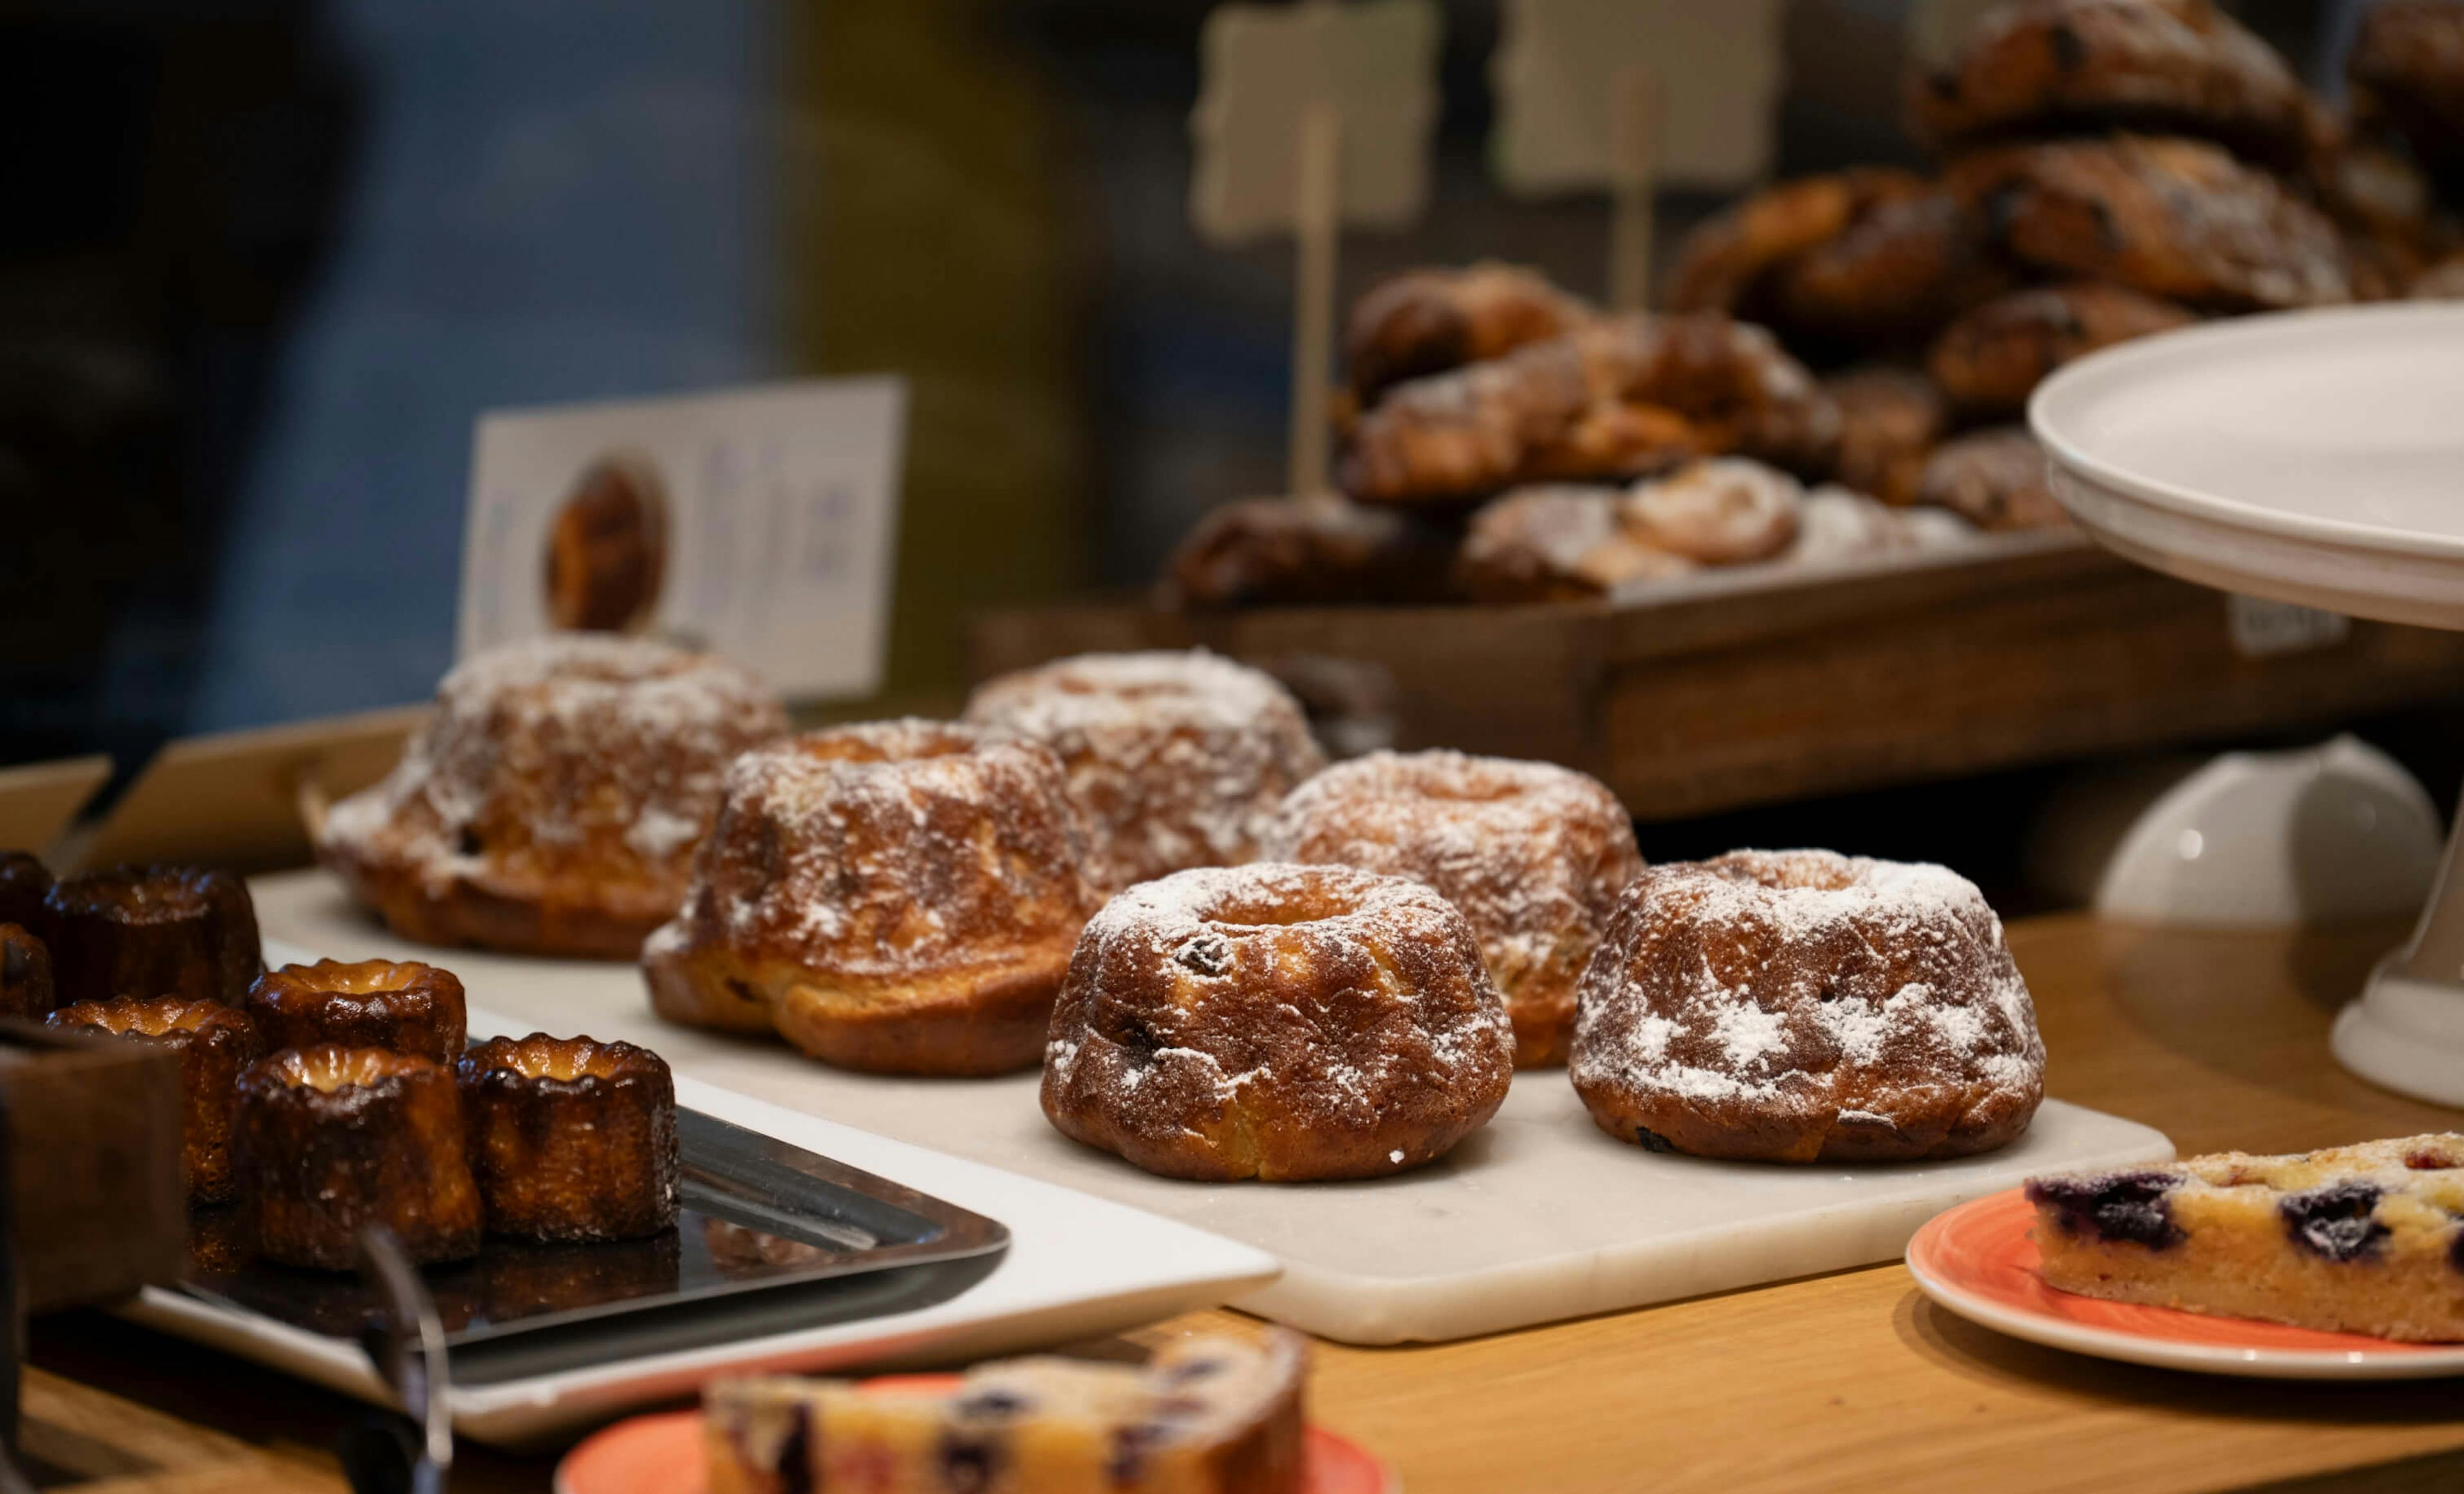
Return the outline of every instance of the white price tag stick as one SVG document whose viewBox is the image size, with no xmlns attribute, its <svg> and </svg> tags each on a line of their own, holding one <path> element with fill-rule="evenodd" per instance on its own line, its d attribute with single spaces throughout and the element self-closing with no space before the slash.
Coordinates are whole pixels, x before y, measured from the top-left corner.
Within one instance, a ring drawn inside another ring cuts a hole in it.
<svg viewBox="0 0 2464 1494">
<path fill-rule="evenodd" d="M 1320 102 L 1305 109 L 1299 132 L 1294 211 L 1296 256 L 1292 384 L 1287 474 L 1290 494 L 1300 498 L 1330 492 L 1330 403 L 1339 233 L 1341 117 L 1332 105 Z"/>
<path fill-rule="evenodd" d="M 1658 123 L 1658 92 L 1651 71 L 1639 63 L 1619 68 L 1612 87 L 1612 218 L 1610 250 L 1612 304 L 1620 312 L 1641 312 L 1648 308 L 1651 281 Z"/>
</svg>

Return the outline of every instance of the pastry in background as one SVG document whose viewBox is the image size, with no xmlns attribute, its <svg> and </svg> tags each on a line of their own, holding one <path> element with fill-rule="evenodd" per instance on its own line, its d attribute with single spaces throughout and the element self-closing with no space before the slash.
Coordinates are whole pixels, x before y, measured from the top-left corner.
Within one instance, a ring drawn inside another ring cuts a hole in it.
<svg viewBox="0 0 2464 1494">
<path fill-rule="evenodd" d="M 472 1169 L 488 1232 L 543 1241 L 577 1242 L 633 1240 L 673 1228 L 679 1206 L 676 1111 L 671 1072 L 659 1055 L 629 1043 L 559 1038 L 536 1032 L 520 1039 L 495 1038 L 473 1046 L 455 1060 L 454 1070 L 469 1139 Z"/>
<path fill-rule="evenodd" d="M 1911 77 L 1907 104 L 1910 132 L 1929 148 L 1946 153 L 1986 142 L 2124 129 L 2154 131 L 2216 140 L 2258 160 L 2288 165 L 2300 160 L 2311 141 L 2313 106 L 2301 84 L 2278 54 L 2207 0 L 2020 0 L 1991 10 L 1975 24 L 1945 65 Z"/>
<path fill-rule="evenodd" d="M 232 1141 L 240 1073 L 264 1051 L 264 1043 L 248 1017 L 236 1009 L 209 1000 L 169 997 L 142 1000 L 123 998 L 75 1002 L 50 1014 L 45 1023 L 54 1029 L 85 1032 L 153 1044 L 179 1053 L 182 1101 L 182 1177 L 192 1201 L 222 1202 L 234 1194 Z"/>
<path fill-rule="evenodd" d="M 1954 181 L 1984 202 L 2009 253 L 2047 274 L 2102 279 L 2196 307 L 2233 311 L 2277 309 L 2344 302 L 2353 298 L 2352 273 L 2343 239 L 2333 223 L 2273 178 L 2208 142 L 2176 138 L 2120 136 L 1992 150 L 1951 164 Z"/>
<path fill-rule="evenodd" d="M 1703 863 L 1654 866 L 1626 890 L 1581 984 L 1570 1075 L 1595 1123 L 1610 1135 L 1650 1150 L 1736 1160 L 1880 1162 L 1959 1156 L 1997 1149 L 2023 1133 L 2041 1099 L 2044 1054 L 2029 993 L 2009 953 L 2000 921 L 1973 885 L 1943 868 L 1844 857 L 1827 851 L 1742 852 Z"/>
<path fill-rule="evenodd" d="M 1406 754 L 1382 752 L 1331 766 L 1288 795 L 1265 842 L 1268 858 L 1288 864 L 1347 866 L 1424 882 L 1453 905 L 1467 922 L 1514 1027 L 1517 1068 L 1563 1064 L 1573 1026 L 1575 985 L 1620 891 L 1643 869 L 1630 818 L 1613 793 L 1588 775 L 1554 765 L 1436 750 Z"/>
<path fill-rule="evenodd" d="M 1880 201 L 1837 234 L 1778 268 L 1771 280 L 1768 310 L 1757 311 L 1790 344 L 1871 349 L 1924 337 L 1952 315 L 2011 286 L 2016 277 L 1994 254 L 1985 214 L 1971 199 L 1947 189 L 1934 187 Z"/>
<path fill-rule="evenodd" d="M 252 897 L 243 879 L 229 871 L 174 866 L 125 866 L 60 880 L 47 890 L 43 916 L 56 999 L 63 1003 L 126 997 L 174 996 L 237 1006 L 261 968 L 260 943 Z"/>
<path fill-rule="evenodd" d="M 1796 535 L 1804 492 L 1793 476 L 1742 457 L 1692 462 L 1668 475 L 1637 483 L 1620 500 L 1625 525 L 1638 541 L 1705 566 L 1736 565 L 1773 558 L 1786 550 Z"/>
<path fill-rule="evenodd" d="M 647 941 L 642 958 L 655 1011 L 672 1022 L 733 1030 L 776 1031 L 807 1055 L 848 1069 L 936 1075 L 990 1074 L 1035 1065 L 1057 987 L 1094 900 L 1079 871 L 1084 855 L 1060 761 L 1038 742 L 997 739 L 975 727 L 897 719 L 797 736 L 744 754 L 729 769 L 716 826 L 702 847 L 682 912 Z"/>
<path fill-rule="evenodd" d="M 51 935 L 45 900 L 55 879 L 39 858 L 25 851 L 0 851 L 0 923 L 14 924 L 47 943 Z"/>
<path fill-rule="evenodd" d="M 1924 197 L 1932 190 L 1926 181 L 1914 173 L 1890 167 L 1869 166 L 1786 181 L 1752 193 L 1702 223 L 1687 234 L 1668 271 L 1662 300 L 1670 311 L 1749 315 L 1766 300 L 1770 278 L 1779 270 L 1847 231 L 1851 226 L 1883 206 Z"/>
<path fill-rule="evenodd" d="M 1380 281 L 1355 302 L 1346 329 L 1345 355 L 1352 391 L 1362 407 L 1370 406 L 1389 385 L 1502 356 L 1518 347 L 1566 333 L 1598 316 L 1586 302 L 1559 289 L 1536 270 L 1485 260 L 1461 269 L 1433 268 L 1411 271 Z"/>
<path fill-rule="evenodd" d="M 715 1380 L 703 1395 L 709 1494 L 867 1494 L 878 1490 L 949 1490 L 956 1494 L 1098 1489 L 1130 1494 L 1301 1494 L 1306 1487 L 1304 1402 L 1308 1364 L 1305 1339 L 1272 1329 L 1262 1343 L 1221 1336 L 1188 1337 L 1167 1344 L 1143 1367 L 1044 1356 L 980 1364 L 946 1393 L 772 1377 Z"/>
<path fill-rule="evenodd" d="M 1485 505 L 1474 514 L 1457 560 L 1463 587 L 1476 602 L 1504 604 L 1578 601 L 1604 596 L 1631 582 L 1681 576 L 1698 568 L 1693 561 L 1643 542 L 1628 525 L 1622 489 L 1546 485 L 1514 489 Z"/>
<path fill-rule="evenodd" d="M 2464 9 L 2449 0 L 2380 0 L 2365 9 L 2345 66 L 2356 120 L 2366 127 L 2385 128 L 2401 137 L 2423 167 L 2439 179 L 2450 196 L 2464 198 Z"/>
<path fill-rule="evenodd" d="M 1840 412 L 1840 436 L 1831 476 L 1846 487 L 1896 505 L 1915 502 L 1925 457 L 1943 438 L 1948 427 L 1948 408 L 1942 391 L 1922 372 L 1890 364 L 1868 363 L 1824 378 L 1822 387 Z"/>
<path fill-rule="evenodd" d="M 1780 559 L 1791 564 L 1816 565 L 1959 546 L 1973 541 L 1975 528 L 1945 509 L 1893 507 L 1866 494 L 1835 485 L 1825 485 L 1806 494 L 1795 539 Z"/>
<path fill-rule="evenodd" d="M 451 1073 L 433 1061 L 383 1049 L 323 1045 L 280 1051 L 251 1066 L 239 1078 L 233 1161 L 236 1195 L 257 1254 L 283 1264 L 347 1272 L 361 1264 L 359 1235 L 371 1222 L 387 1225 L 414 1263 L 467 1259 L 478 1251 L 482 1229 L 481 1204 L 467 1160 L 464 1125 Z"/>
<path fill-rule="evenodd" d="M 1179 545 L 1169 561 L 1159 600 L 1165 607 L 1194 610 L 1227 609 L 1250 606 L 1429 604 L 1451 600 L 1456 536 L 1448 529 L 1395 509 L 1372 508 L 1327 495 L 1313 498 L 1259 498 L 1225 504 L 1210 512 Z"/>
<path fill-rule="evenodd" d="M 2458 255 L 2432 266 L 2412 281 L 2407 292 L 2414 299 L 2464 299 L 2464 255 Z"/>
<path fill-rule="evenodd" d="M 2341 128 L 2315 150 L 2299 184 L 2343 233 L 2358 299 L 2398 298 L 2428 265 L 2451 252 L 2460 241 L 2456 221 L 2437 201 L 2431 182 L 2413 162 L 2375 143 L 2348 139 Z"/>
<path fill-rule="evenodd" d="M 2025 427 L 1993 427 L 1955 438 L 1936 449 L 1925 464 L 1919 490 L 1919 503 L 1950 511 L 1977 528 L 1990 531 L 2066 527 L 2072 520 L 2052 493 L 2044 451 Z"/>
<path fill-rule="evenodd" d="M 1210 1180 L 1299 1181 L 1383 1176 L 1435 1160 L 1489 1119 L 1507 1092 L 1515 1048 L 1513 1028 L 1465 918 L 1424 883 L 1343 867 L 1263 864 L 1186 871 L 1125 890 L 1089 921 L 1052 1017 L 1041 1096 L 1045 1114 L 1063 1133 L 1162 1175 Z"/>
<path fill-rule="evenodd" d="M 1798 471 L 1825 469 L 1837 440 L 1837 413 L 1802 367 L 1765 330 L 1713 314 L 1610 319 L 1500 359 L 1397 386 L 1364 415 L 1344 462 L 1344 485 L 1354 497 L 1372 503 L 1458 505 L 1525 482 L 1636 477 L 1696 456 L 1738 452 Z"/>
<path fill-rule="evenodd" d="M 2464 1338 L 2464 1133 L 2432 1133 L 2280 1156 L 2226 1153 L 2193 1157 L 2170 1166 L 2035 1177 L 2025 1187 L 2038 1219 L 2033 1234 L 2047 1285 L 2093 1297 L 2408 1341 L 2451 1342 Z"/>
<path fill-rule="evenodd" d="M 2009 418 L 2022 411 L 2033 389 L 2060 365 L 2097 349 L 2188 324 L 2197 319 L 2177 304 L 2107 282 L 2079 281 L 2015 291 L 1979 305 L 1950 323 L 1933 342 L 1925 363 L 1931 379 L 1968 417 Z"/>
<path fill-rule="evenodd" d="M 1273 676 L 1201 650 L 1083 655 L 1001 676 L 977 687 L 966 707 L 965 719 L 991 732 L 1043 744 L 1059 758 L 1087 836 L 1086 874 L 1099 896 L 1187 868 L 1235 865 L 1254 859 L 1264 827 L 1286 792 L 1325 765 L 1300 704 Z"/>
<path fill-rule="evenodd" d="M 40 1021 L 57 1005 L 47 944 L 23 927 L 13 923 L 0 923 L 0 1017 Z"/>
<path fill-rule="evenodd" d="M 311 964 L 291 964 L 259 977 L 242 1003 L 269 1050 L 331 1044 L 351 1047 L 385 1047 L 451 1065 L 463 1050 L 468 1037 L 465 994 L 457 976 L 429 964 L 374 959 L 347 963 L 326 958 Z"/>
<path fill-rule="evenodd" d="M 723 770 L 739 752 L 783 734 L 788 724 L 781 702 L 750 673 L 725 661 L 645 640 L 568 633 L 512 645 L 469 659 L 444 677 L 433 714 L 410 736 L 401 761 L 383 782 L 333 805 L 319 836 L 319 854 L 398 934 L 423 942 L 593 958 L 634 958 L 646 934 L 673 914 L 683 897 L 693 851 L 715 817 Z"/>
</svg>

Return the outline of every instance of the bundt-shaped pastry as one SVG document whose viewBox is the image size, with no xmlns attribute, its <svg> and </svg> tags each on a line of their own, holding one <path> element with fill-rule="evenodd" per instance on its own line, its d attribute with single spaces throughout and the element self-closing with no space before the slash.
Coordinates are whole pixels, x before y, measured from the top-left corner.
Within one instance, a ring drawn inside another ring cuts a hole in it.
<svg viewBox="0 0 2464 1494">
<path fill-rule="evenodd" d="M 639 639 L 563 634 L 510 646 L 464 662 L 441 682 L 435 714 L 409 738 L 401 762 L 384 781 L 333 806 L 320 835 L 319 854 L 398 934 L 423 942 L 600 958 L 635 958 L 644 935 L 674 913 L 682 898 L 694 847 L 712 824 L 724 768 L 738 753 L 787 730 L 782 707 L 758 680 L 728 662 Z"/>
<path fill-rule="evenodd" d="M 965 714 L 970 722 L 1047 746 L 1060 759 L 1088 837 L 1086 875 L 1100 895 L 1194 867 L 1236 865 L 1256 857 L 1260 834 L 1286 792 L 1325 764 L 1298 701 L 1271 676 L 1202 650 L 1083 655 L 993 679 L 976 690 Z"/>
<path fill-rule="evenodd" d="M 1973 885 L 1943 868 L 1850 858 L 1824 851 L 1743 852 L 1704 863 L 1653 867 L 1627 890 L 1582 980 L 1570 1076 L 1599 1128 L 1650 1150 L 1742 1160 L 1874 1162 L 1959 1156 L 1998 1148 L 2023 1132 L 2040 1101 L 2043 1053 L 2028 991 L 2006 946 L 2000 922 Z"/>
<path fill-rule="evenodd" d="M 1350 868 L 1266 864 L 1186 871 L 1123 891 L 1088 923 L 1053 1017 L 1041 1094 L 1045 1113 L 1062 1132 L 1165 1176 L 1279 1181 L 1371 1177 L 1401 1171 L 1440 1157 L 1496 1112 L 1511 1081 L 1514 1032 L 1464 917 L 1423 883 Z"/>
<path fill-rule="evenodd" d="M 462 1054 L 456 1066 L 474 1174 L 490 1232 L 547 1241 L 579 1242 L 632 1239 L 671 1228 L 678 1208 L 678 1158 L 673 1085 L 668 1066 L 656 1054 L 631 1044 L 534 1034 L 522 1039 L 494 1038 Z"/>
<path fill-rule="evenodd" d="M 1082 854 L 1061 770 L 1050 752 L 1032 742 L 999 740 L 965 726 L 905 719 L 803 735 L 744 755 L 731 769 L 716 828 L 702 850 L 685 911 L 649 942 L 642 957 L 655 1010 L 672 1021 L 737 1030 L 775 1030 L 810 1056 L 849 1068 L 926 1074 L 981 1074 L 1033 1066 L 1054 996 L 1093 900 L 1077 869 Z"/>
<path fill-rule="evenodd" d="M 39 1021 L 55 1006 L 55 992 L 48 948 L 44 941 L 20 925 L 0 922 L 0 1016 Z"/>
<path fill-rule="evenodd" d="M 46 899 L 54 881 L 46 866 L 36 857 L 24 851 L 0 851 L 0 923 L 15 924 L 48 943 L 50 935 Z"/>
<path fill-rule="evenodd" d="M 1572 1032 L 1576 984 L 1620 892 L 1642 869 L 1628 814 L 1608 788 L 1587 775 L 1551 764 L 1430 751 L 1405 755 L 1383 751 L 1331 767 L 1289 795 L 1267 837 L 1266 855 L 1280 862 L 1349 866 L 1425 882 L 1455 907 L 1468 924 L 1514 1025 L 1518 1068 L 1563 1063 Z"/>
<path fill-rule="evenodd" d="M 259 1038 L 246 1014 L 215 1001 L 173 997 L 140 1000 L 125 998 L 77 1002 L 50 1014 L 45 1022 L 55 1029 L 88 1031 L 165 1045 L 180 1053 L 182 1099 L 182 1175 L 192 1199 L 216 1202 L 231 1197 L 233 1185 L 232 1141 L 239 1075 L 261 1052 Z"/>
<path fill-rule="evenodd" d="M 244 1003 L 270 1050 L 330 1044 L 350 1047 L 384 1047 L 451 1065 L 464 1049 L 467 1028 L 465 994 L 458 978 L 437 967 L 419 962 L 374 959 L 347 963 L 326 958 L 310 965 L 289 965 L 264 975 L 253 985 Z"/>
<path fill-rule="evenodd" d="M 54 983 L 63 1001 L 173 996 L 238 1005 L 261 967 L 259 938 L 253 904 L 245 883 L 231 872 L 190 868 L 127 866 L 59 881 L 46 896 Z"/>
<path fill-rule="evenodd" d="M 346 1271 L 359 1263 L 358 1233 L 372 1221 L 388 1225 L 413 1262 L 457 1261 L 476 1253 L 482 1231 L 482 1208 L 467 1157 L 461 1111 L 451 1072 L 430 1060 L 380 1048 L 327 1045 L 279 1051 L 249 1067 L 239 1078 L 234 1160 L 238 1196 L 258 1255 L 281 1263 Z"/>
</svg>

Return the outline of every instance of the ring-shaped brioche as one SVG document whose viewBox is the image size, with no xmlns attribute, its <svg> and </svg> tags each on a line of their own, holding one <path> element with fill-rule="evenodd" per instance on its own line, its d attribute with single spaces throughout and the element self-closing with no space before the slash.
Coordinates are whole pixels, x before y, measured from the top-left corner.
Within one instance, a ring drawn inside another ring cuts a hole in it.
<svg viewBox="0 0 2464 1494">
<path fill-rule="evenodd" d="M 634 959 L 647 934 L 674 914 L 684 896 L 694 848 L 712 825 L 726 765 L 740 752 L 786 732 L 784 708 L 762 683 L 730 662 L 642 639 L 566 633 L 509 646 L 465 660 L 440 682 L 435 712 L 407 740 L 402 759 L 386 780 L 332 806 L 319 839 L 319 854 L 398 934 L 426 943 L 592 958 Z"/>
<path fill-rule="evenodd" d="M 51 1013 L 44 1021 L 52 1029 L 87 1031 L 165 1046 L 180 1054 L 182 1099 L 182 1175 L 191 1199 L 209 1202 L 229 1199 L 233 1192 L 232 1144 L 239 1075 L 262 1051 L 260 1037 L 245 1013 L 214 1001 L 168 996 L 143 1000 L 124 998 L 73 1003 Z"/>
<path fill-rule="evenodd" d="M 1186 871 L 1123 891 L 1087 925 L 1054 1012 L 1041 1095 L 1046 1115 L 1061 1132 L 1166 1176 L 1288 1181 L 1382 1176 L 1441 1157 L 1495 1113 L 1512 1078 L 1513 1029 L 1463 916 L 1423 883 L 1346 868 L 1264 864 Z"/>
<path fill-rule="evenodd" d="M 414 1263 L 458 1260 L 476 1254 L 482 1233 L 483 1212 L 468 1158 L 460 1104 L 451 1071 L 428 1059 L 382 1048 L 323 1045 L 276 1052 L 250 1066 L 239 1078 L 234 1163 L 239 1201 L 258 1255 L 280 1263 L 335 1270 L 354 1269 L 360 1261 L 358 1233 L 370 1222 L 387 1225 Z"/>
<path fill-rule="evenodd" d="M 455 1064 L 473 1171 L 490 1232 L 544 1241 L 576 1242 L 627 1240 L 654 1234 L 673 1226 L 678 1209 L 678 1152 L 673 1084 L 668 1065 L 654 1053 L 629 1043 L 559 1038 L 537 1032 L 520 1039 L 495 1038 L 472 1046 Z"/>
<path fill-rule="evenodd" d="M 125 866 L 56 881 L 45 896 L 54 983 L 63 1001 L 99 1000 L 121 996 L 146 998 L 170 995 L 237 1005 L 261 967 L 259 939 L 253 903 L 243 880 L 229 871 L 167 866 Z"/>
<path fill-rule="evenodd" d="M 48 947 L 43 940 L 19 924 L 0 922 L 0 1016 L 39 1021 L 56 1006 L 55 990 Z"/>
<path fill-rule="evenodd" d="M 2010 955 L 1999 920 L 1972 884 L 1943 868 L 1844 857 L 1826 851 L 1744 852 L 1707 862 L 1654 866 L 1627 890 L 1581 983 L 1570 1077 L 1600 1130 L 1647 1149 L 1738 1160 L 1874 1162 L 1963 1156 L 2003 1146 L 2023 1132 L 2041 1099 L 2044 1054 L 2027 988 Z"/>
<path fill-rule="evenodd" d="M 1407 754 L 1377 752 L 1330 767 L 1288 795 L 1267 837 L 1267 855 L 1287 863 L 1345 866 L 1424 881 L 1466 920 L 1514 1025 L 1517 1068 L 1563 1064 L 1573 1029 L 1576 985 L 1620 892 L 1643 868 L 1629 817 L 1616 797 L 1594 778 L 1563 767 L 1440 750 Z"/>
<path fill-rule="evenodd" d="M 256 1023 L 269 1050 L 330 1044 L 350 1047 L 385 1047 L 451 1065 L 463 1050 L 468 1031 L 464 987 L 453 974 L 422 962 L 375 959 L 348 963 L 326 958 L 308 965 L 293 964 L 266 973 L 250 989 L 244 1006 Z"/>
<path fill-rule="evenodd" d="M 1082 655 L 995 678 L 977 688 L 965 710 L 969 723 L 1042 744 L 1058 756 L 1088 837 L 1086 875 L 1100 896 L 1192 867 L 1236 865 L 1256 858 L 1260 836 L 1284 794 L 1325 764 L 1299 703 L 1282 684 L 1264 672 L 1200 649 Z"/>
<path fill-rule="evenodd" d="M 774 1029 L 806 1054 L 840 1067 L 951 1076 L 1009 1071 L 1037 1063 L 1052 1000 L 1093 900 L 1078 869 L 1084 853 L 1059 763 L 1045 747 L 947 723 L 905 719 L 806 734 L 746 754 L 732 766 L 717 824 L 702 851 L 684 912 L 646 945 L 643 961 L 654 1009 L 672 1022 L 735 1030 Z"/>
</svg>

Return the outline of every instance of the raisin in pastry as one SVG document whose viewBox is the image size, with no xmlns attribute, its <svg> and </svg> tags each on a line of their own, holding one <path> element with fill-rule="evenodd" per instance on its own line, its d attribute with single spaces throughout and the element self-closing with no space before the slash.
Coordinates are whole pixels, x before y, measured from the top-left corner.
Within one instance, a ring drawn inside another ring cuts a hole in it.
<svg viewBox="0 0 2464 1494">
<path fill-rule="evenodd" d="M 2066 363 L 2102 347 L 2189 324 L 2194 316 L 2177 304 L 2112 283 L 2082 281 L 2020 290 L 1980 304 L 1949 324 L 1933 342 L 1926 364 L 1934 383 L 1968 415 L 2006 417 L 2019 413 L 2036 384 Z"/>
<path fill-rule="evenodd" d="M 2376 1141 L 2292 1155 L 2211 1154 L 2163 1168 L 2042 1176 L 2028 1181 L 2044 1280 L 2057 1288 L 2101 1298 L 2410 1341 L 2464 1341 L 2464 1134 L 2445 1133 Z"/>
<path fill-rule="evenodd" d="M 1347 329 L 1345 352 L 1353 392 L 1363 406 L 1371 404 L 1391 384 L 1504 355 L 1515 348 L 1565 333 L 1597 315 L 1588 304 L 1556 287 L 1535 270 L 1484 261 L 1460 270 L 1427 269 L 1408 272 L 1382 281 L 1356 301 Z"/>
<path fill-rule="evenodd" d="M 1913 78 L 1907 102 L 1911 130 L 1936 150 L 1951 150 L 1991 139 L 2036 137 L 2120 128 L 2158 130 L 2216 140 L 2261 159 L 2286 164 L 2298 160 L 2308 142 L 2312 103 L 2281 55 L 2206 0 L 2022 0 L 1989 11 L 1945 66 Z"/>
<path fill-rule="evenodd" d="M 978 1494 L 1000 1490 L 1105 1490 L 1130 1494 L 1296 1494 L 1305 1486 L 1303 1400 L 1308 1365 L 1300 1337 L 1276 1329 L 1262 1344 L 1222 1337 L 1195 1337 L 1163 1348 L 1144 1368 L 1045 1357 L 980 1364 L 949 1391 L 869 1390 L 847 1382 L 760 1378 L 715 1381 L 704 1394 L 710 1494 L 862 1494 L 884 1489 Z"/>
</svg>

